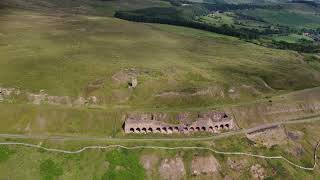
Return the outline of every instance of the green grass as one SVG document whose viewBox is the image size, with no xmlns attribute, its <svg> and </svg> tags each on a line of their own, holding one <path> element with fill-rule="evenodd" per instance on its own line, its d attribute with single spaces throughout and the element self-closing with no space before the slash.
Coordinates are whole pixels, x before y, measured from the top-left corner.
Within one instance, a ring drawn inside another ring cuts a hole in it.
<svg viewBox="0 0 320 180">
<path fill-rule="evenodd" d="M 212 14 L 209 14 L 205 16 L 200 16 L 198 20 L 199 21 L 203 22 L 207 24 L 212 24 L 220 26 L 224 24 L 226 24 L 230 25 L 234 24 L 234 22 L 233 17 L 232 17 L 225 13 L 216 13 Z"/>
<path fill-rule="evenodd" d="M 75 97 L 82 95 L 96 95 L 105 105 L 121 105 L 147 107 L 163 106 L 167 107 L 188 106 L 207 106 L 216 102 L 220 104 L 231 102 L 229 98 L 211 97 L 206 96 L 181 99 L 172 103 L 158 103 L 157 94 L 169 91 L 175 91 L 179 92 L 190 87 L 199 90 L 215 87 L 221 87 L 225 93 L 233 86 L 250 85 L 264 93 L 268 93 L 262 82 L 264 81 L 275 89 L 293 90 L 302 89 L 319 85 L 320 80 L 309 74 L 318 74 L 319 72 L 300 62 L 300 58 L 291 52 L 264 48 L 229 37 L 186 28 L 162 25 L 153 25 L 129 22 L 111 18 L 87 16 L 56 17 L 43 14 L 15 11 L 8 14 L 3 14 L 0 19 L 1 26 L 0 67 L 0 82 L 2 86 L 11 87 L 17 87 L 30 92 L 37 92 L 41 89 L 45 89 L 50 95 L 67 95 Z M 124 85 L 116 85 L 111 78 L 113 74 L 124 69 L 133 67 L 145 73 L 138 77 L 139 85 L 135 90 L 131 91 Z M 85 91 L 87 84 L 98 79 L 104 79 L 104 86 L 89 94 Z M 256 98 L 249 94 L 240 93 L 243 100 Z M 121 99 L 129 98 L 124 103 Z M 207 99 L 206 103 L 202 99 Z"/>
<path fill-rule="evenodd" d="M 244 11 L 245 14 L 261 18 L 268 22 L 272 24 L 278 24 L 291 27 L 300 28 L 318 28 L 320 23 L 320 19 L 319 15 L 316 15 L 316 14 L 309 11 L 303 11 L 303 14 L 302 12 L 298 10 L 293 8 L 292 10 L 287 9 L 277 10 L 260 9 L 250 10 Z"/>
<path fill-rule="evenodd" d="M 295 34 L 290 34 L 286 36 L 275 36 L 274 35 L 273 40 L 278 41 L 282 41 L 290 43 L 298 43 L 302 41 L 300 40 L 310 41 L 308 42 L 312 42 L 315 41 L 311 38 L 307 36 Z"/>
<path fill-rule="evenodd" d="M 212 154 L 217 159 L 220 164 L 221 168 L 219 175 L 223 177 L 227 175 L 233 177 L 240 177 L 245 180 L 252 177 L 247 171 L 254 164 L 261 164 L 265 169 L 267 177 L 275 179 L 279 179 L 285 175 L 288 179 L 293 178 L 302 179 L 306 178 L 313 179 L 319 176 L 319 171 L 316 170 L 312 172 L 301 170 L 290 165 L 284 161 L 274 159 L 272 160 L 265 160 L 257 158 L 252 158 L 245 156 L 219 155 L 208 151 L 178 150 L 171 151 L 167 150 L 141 149 L 137 150 L 107 149 L 109 150 L 88 150 L 78 154 L 65 154 L 36 150 L 31 148 L 16 146 L 1 146 L 13 152 L 5 161 L 0 162 L 0 178 L 23 179 L 29 178 L 36 179 L 111 179 L 156 179 L 160 176 L 157 174 L 160 161 L 166 158 L 182 157 L 184 161 L 187 174 L 187 178 L 193 178 L 189 170 L 193 156 L 204 156 Z M 286 151 L 292 146 L 282 145 L 269 149 L 255 146 L 243 137 L 233 137 L 204 142 L 162 142 L 120 143 L 129 146 L 144 145 L 167 146 L 199 146 L 210 147 L 220 151 L 233 151 L 248 152 L 272 156 L 277 155 L 282 155 L 287 158 L 300 165 L 312 166 L 313 148 L 315 144 L 314 138 L 319 137 L 319 129 L 320 127 L 318 123 L 306 123 L 303 125 L 290 125 L 285 128 L 289 131 L 303 131 L 304 135 L 299 140 L 293 143 L 299 143 L 303 145 L 304 151 L 303 156 L 293 156 Z M 70 141 L 66 142 L 60 141 L 43 141 L 42 145 L 46 147 L 59 148 L 71 150 L 75 150 L 88 145 L 107 145 L 110 143 L 104 142 L 80 142 Z M 154 175 L 148 178 L 139 161 L 141 155 L 151 154 L 158 156 L 159 160 L 153 168 Z M 246 159 L 248 163 L 244 169 L 245 170 L 237 171 L 231 169 L 227 162 L 228 158 L 239 160 Z M 25 140 L 19 140 L 37 144 L 41 141 L 38 140 L 31 141 Z"/>
<path fill-rule="evenodd" d="M 134 153 L 130 152 L 127 150 L 115 150 L 106 154 L 106 159 L 110 164 L 108 169 L 101 179 L 106 180 L 117 180 L 140 179 L 144 179 L 145 176 L 144 169 L 140 163 L 139 160 L 138 156 Z"/>
<path fill-rule="evenodd" d="M 3 162 L 4 162 L 9 159 L 9 158 L 12 153 L 8 147 L 2 146 L 4 147 L 0 147 L 0 163 Z"/>
<path fill-rule="evenodd" d="M 63 174 L 63 170 L 60 165 L 59 165 L 50 159 L 48 159 L 43 161 L 42 161 L 40 165 L 40 173 L 42 177 L 43 180 L 51 180 L 55 179 Z"/>
</svg>

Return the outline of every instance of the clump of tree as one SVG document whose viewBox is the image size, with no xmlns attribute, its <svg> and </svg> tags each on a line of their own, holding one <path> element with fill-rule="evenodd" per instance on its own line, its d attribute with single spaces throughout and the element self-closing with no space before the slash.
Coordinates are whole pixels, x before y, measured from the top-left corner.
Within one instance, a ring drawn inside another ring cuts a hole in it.
<svg viewBox="0 0 320 180">
<path fill-rule="evenodd" d="M 202 13 L 208 13 L 202 11 L 198 9 L 194 9 L 191 11 L 182 11 L 179 9 L 171 7 L 167 7 L 165 8 L 149 8 L 141 10 L 129 11 L 117 11 L 114 16 L 123 19 L 131 21 L 139 22 L 154 23 L 174 25 L 189 27 L 208 31 L 226 35 L 233 36 L 245 39 L 253 39 L 257 38 L 261 32 L 259 30 L 250 28 L 238 28 L 225 24 L 221 26 L 214 26 L 200 22 L 194 21 L 194 17 L 198 15 L 202 15 Z"/>
<path fill-rule="evenodd" d="M 311 43 L 310 41 L 301 39 L 298 43 L 291 43 L 283 41 L 272 41 L 271 47 L 280 49 L 293 50 L 300 52 L 309 53 L 319 53 L 320 51 L 320 44 L 316 43 Z"/>
</svg>

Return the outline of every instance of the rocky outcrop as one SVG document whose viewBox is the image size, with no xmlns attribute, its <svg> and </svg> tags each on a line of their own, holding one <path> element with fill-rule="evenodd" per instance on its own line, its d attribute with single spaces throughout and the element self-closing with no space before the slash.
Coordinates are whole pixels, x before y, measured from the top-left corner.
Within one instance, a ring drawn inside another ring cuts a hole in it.
<svg viewBox="0 0 320 180">
<path fill-rule="evenodd" d="M 250 171 L 253 178 L 256 179 L 262 180 L 263 179 L 266 177 L 266 172 L 264 168 L 259 164 L 254 164 L 256 165 L 251 166 Z"/>
<path fill-rule="evenodd" d="M 247 138 L 259 145 L 265 146 L 268 148 L 270 148 L 275 145 L 286 144 L 288 139 L 287 134 L 283 128 L 279 126 L 272 126 L 268 127 L 264 127 L 258 128 L 249 132 L 246 134 Z"/>
<path fill-rule="evenodd" d="M 233 170 L 238 172 L 246 169 L 248 164 L 248 161 L 245 159 L 237 159 L 229 157 L 228 156 L 227 162 L 228 166 Z"/>
<path fill-rule="evenodd" d="M 22 92 L 18 89 L 14 88 L 8 88 L 0 87 L 0 102 L 7 101 L 11 98 L 11 97 L 20 95 L 21 93 Z"/>
<path fill-rule="evenodd" d="M 200 175 L 212 175 L 218 172 L 220 168 L 220 165 L 216 158 L 214 156 L 210 155 L 211 156 L 196 156 L 192 159 L 191 166 L 191 174 L 195 176 Z"/>
<path fill-rule="evenodd" d="M 96 105 L 98 104 L 98 100 L 97 97 L 93 96 L 91 96 L 87 98 L 82 97 L 74 98 L 76 97 L 62 96 L 53 96 L 49 95 L 43 91 L 39 91 L 41 92 L 38 94 L 31 93 L 27 93 L 28 102 L 32 104 L 39 105 L 43 104 L 56 105 L 61 105 L 72 106 L 76 107 L 88 105 Z"/>
<path fill-rule="evenodd" d="M 138 79 L 137 79 L 140 73 L 139 70 L 138 70 L 134 68 L 128 68 L 130 69 L 126 69 L 116 72 L 112 77 L 113 83 L 118 85 L 127 84 L 128 87 L 131 88 L 136 88 L 138 84 Z"/>
<path fill-rule="evenodd" d="M 76 107 L 90 105 L 96 105 L 100 102 L 98 98 L 94 96 L 90 96 L 86 98 L 81 96 L 77 98 L 76 97 L 64 96 L 54 96 L 47 94 L 44 90 L 40 90 L 40 92 L 38 93 L 31 93 L 26 91 L 22 91 L 16 88 L 6 88 L 0 87 L 0 102 L 7 102 L 9 101 L 15 97 L 19 97 L 18 99 L 25 102 L 36 105 L 46 104 L 53 105 L 57 105 L 72 106 Z"/>
</svg>

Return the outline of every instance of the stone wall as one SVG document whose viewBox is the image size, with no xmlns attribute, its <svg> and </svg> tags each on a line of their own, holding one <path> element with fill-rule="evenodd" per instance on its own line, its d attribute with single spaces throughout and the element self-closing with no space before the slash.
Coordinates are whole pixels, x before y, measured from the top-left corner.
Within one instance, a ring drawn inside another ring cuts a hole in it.
<svg viewBox="0 0 320 180">
<path fill-rule="evenodd" d="M 124 133 L 161 133 L 167 134 L 176 133 L 182 133 L 203 132 L 218 133 L 225 130 L 230 130 L 235 128 L 235 126 L 232 118 L 231 118 L 224 113 L 220 116 L 217 116 L 217 113 L 212 113 L 213 116 L 207 115 L 209 116 L 200 116 L 197 120 L 190 124 L 186 124 L 182 123 L 178 124 L 171 124 L 156 120 L 143 118 L 139 119 L 130 117 L 127 118 L 124 125 Z M 145 115 L 141 117 L 146 117 Z"/>
</svg>

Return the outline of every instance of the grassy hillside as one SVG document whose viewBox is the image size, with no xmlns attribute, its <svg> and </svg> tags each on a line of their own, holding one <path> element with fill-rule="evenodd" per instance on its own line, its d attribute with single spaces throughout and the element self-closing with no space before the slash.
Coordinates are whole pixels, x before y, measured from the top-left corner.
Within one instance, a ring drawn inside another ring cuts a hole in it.
<svg viewBox="0 0 320 180">
<path fill-rule="evenodd" d="M 2 0 L 0 3 L 0 7 L 2 6 L 23 9 L 43 12 L 48 13 L 54 13 L 58 12 L 61 13 L 69 13 L 99 15 L 103 15 L 112 16 L 116 10 L 131 10 L 150 7 L 169 6 L 170 4 L 169 2 L 158 0 L 98 0 L 62 0 L 64 1 L 58 0 L 27 0 L 29 1 L 23 0 Z"/>
<path fill-rule="evenodd" d="M 293 51 L 280 50 L 263 47 L 228 36 L 182 27 L 154 24 L 129 22 L 111 17 L 116 10 L 134 10 L 145 8 L 172 6 L 167 1 L 149 0 L 125 0 L 109 1 L 87 0 L 64 1 L 58 0 L 9 0 L 1 0 L 0 10 L 0 133 L 17 133 L 44 136 L 48 135 L 114 137 L 144 137 L 144 135 L 125 136 L 121 128 L 126 114 L 132 112 L 153 112 L 164 113 L 168 121 L 172 120 L 181 112 L 197 113 L 208 109 L 221 108 L 232 111 L 240 128 L 247 127 L 265 122 L 271 122 L 313 114 L 309 111 L 272 114 L 279 106 L 291 109 L 318 105 L 319 89 L 308 90 L 284 96 L 284 93 L 320 86 L 320 61 L 317 56 L 300 54 Z M 182 156 L 186 169 L 186 178 L 197 179 L 189 171 L 192 157 L 196 155 L 211 154 L 206 151 L 182 151 L 149 150 L 145 149 L 132 151 L 116 150 L 91 150 L 73 156 L 14 146 L 0 146 L 0 179 L 132 179 L 159 179 L 158 168 L 161 159 Z M 123 145 L 201 146 L 214 148 L 223 151 L 237 151 L 268 155 L 282 155 L 301 165 L 310 166 L 315 141 L 319 136 L 319 124 L 306 123 L 302 125 L 290 125 L 285 128 L 299 135 L 298 140 L 288 140 L 289 145 L 281 144 L 268 149 L 257 146 L 243 135 L 214 141 L 207 141 L 126 143 L 122 141 Z M 319 166 L 313 173 L 297 169 L 284 162 L 238 157 L 248 161 L 247 167 L 240 171 L 233 170 L 228 163 L 228 157 L 214 154 L 222 166 L 216 178 L 251 178 L 250 167 L 259 162 L 266 170 L 265 177 L 277 179 L 284 177 L 302 179 L 319 177 Z M 2 141 L 23 141 L 57 148 L 74 149 L 88 145 L 106 145 L 112 143 L 92 141 L 32 140 L 0 139 Z M 71 106 L 67 103 L 34 103 L 29 97 L 39 97 L 45 92 L 52 98 L 70 97 L 70 99 L 96 97 L 98 102 L 93 105 Z M 147 154 L 153 154 L 160 158 L 152 170 L 155 174 L 150 176 L 142 167 L 139 157 Z M 11 96 L 3 95 L 9 92 L 3 89 L 15 88 Z M 137 87 L 131 87 L 134 81 L 130 78 L 137 79 Z M 293 148 L 302 146 L 302 152 Z M 296 40 L 297 36 L 292 36 L 289 40 Z M 291 154 L 298 151 L 298 155 Z"/>
<path fill-rule="evenodd" d="M 131 150 L 109 149 L 100 150 L 94 149 L 85 151 L 79 154 L 64 154 L 44 151 L 31 148 L 16 146 L 0 146 L 0 178 L 25 179 L 25 178 L 40 179 L 107 179 L 111 177 L 114 179 L 160 179 L 159 168 L 161 160 L 179 157 L 183 159 L 184 166 L 186 173 L 185 177 L 189 179 L 208 179 L 217 178 L 221 179 L 226 177 L 233 178 L 249 179 L 253 178 L 251 174 L 250 167 L 256 164 L 260 164 L 264 169 L 264 177 L 270 179 L 281 179 L 285 176 L 289 179 L 317 179 L 319 176 L 319 169 L 318 165 L 314 171 L 308 171 L 299 169 L 290 165 L 286 162 L 281 160 L 273 159 L 268 160 L 238 155 L 220 155 L 204 150 L 159 150 L 141 149 Z M 310 167 L 313 165 L 313 149 L 319 136 L 320 123 L 306 123 L 302 125 L 289 125 L 285 126 L 286 131 L 291 133 L 293 137 L 287 138 L 284 142 L 269 149 L 258 145 L 248 140 L 245 136 L 231 137 L 208 142 L 203 141 L 175 142 L 154 142 L 142 143 L 139 145 L 169 146 L 167 147 L 184 146 L 200 146 L 212 148 L 220 151 L 224 151 L 251 152 L 249 153 L 271 156 L 276 156 L 281 155 L 300 165 Z M 193 157 L 202 156 L 206 156 L 211 155 L 215 156 L 220 165 L 220 170 L 213 176 L 208 175 L 198 176 L 192 176 L 190 171 L 191 161 Z M 96 142 L 48 141 L 35 140 L 28 143 L 41 144 L 42 146 L 70 150 L 76 150 L 82 147 L 90 145 L 109 145 L 113 143 Z M 149 172 L 142 167 L 141 156 L 151 156 L 155 161 L 151 166 Z M 241 162 L 239 170 L 230 165 L 230 160 L 237 162 Z M 138 145 L 135 143 L 121 143 L 127 146 L 133 146 Z"/>
<path fill-rule="evenodd" d="M 42 89 L 52 95 L 65 96 L 86 96 L 93 95 L 97 96 L 102 104 L 111 105 L 123 104 L 134 106 L 203 106 L 255 98 L 282 90 L 288 91 L 313 87 L 319 85 L 319 72 L 309 66 L 302 57 L 293 52 L 264 48 L 229 37 L 186 28 L 163 25 L 154 25 L 129 22 L 108 17 L 86 16 L 67 16 L 59 14 L 53 16 L 40 13 L 33 13 L 26 11 L 13 11 L 3 10 L 0 19 L 1 44 L 0 49 L 0 82 L 2 87 L 15 87 L 31 92 L 38 92 Z M 132 69 L 137 73 L 138 85 L 136 89 L 129 89 L 126 82 L 116 82 L 113 77 L 126 69 Z M 89 84 L 97 81 L 101 79 L 101 87 L 87 91 Z M 239 97 L 234 99 L 229 93 L 230 88 L 237 92 Z M 161 93 L 176 92 L 177 96 L 169 98 Z M 211 94 L 207 93 L 207 89 L 213 89 Z M 275 90 L 270 92 L 270 87 Z"/>
</svg>

